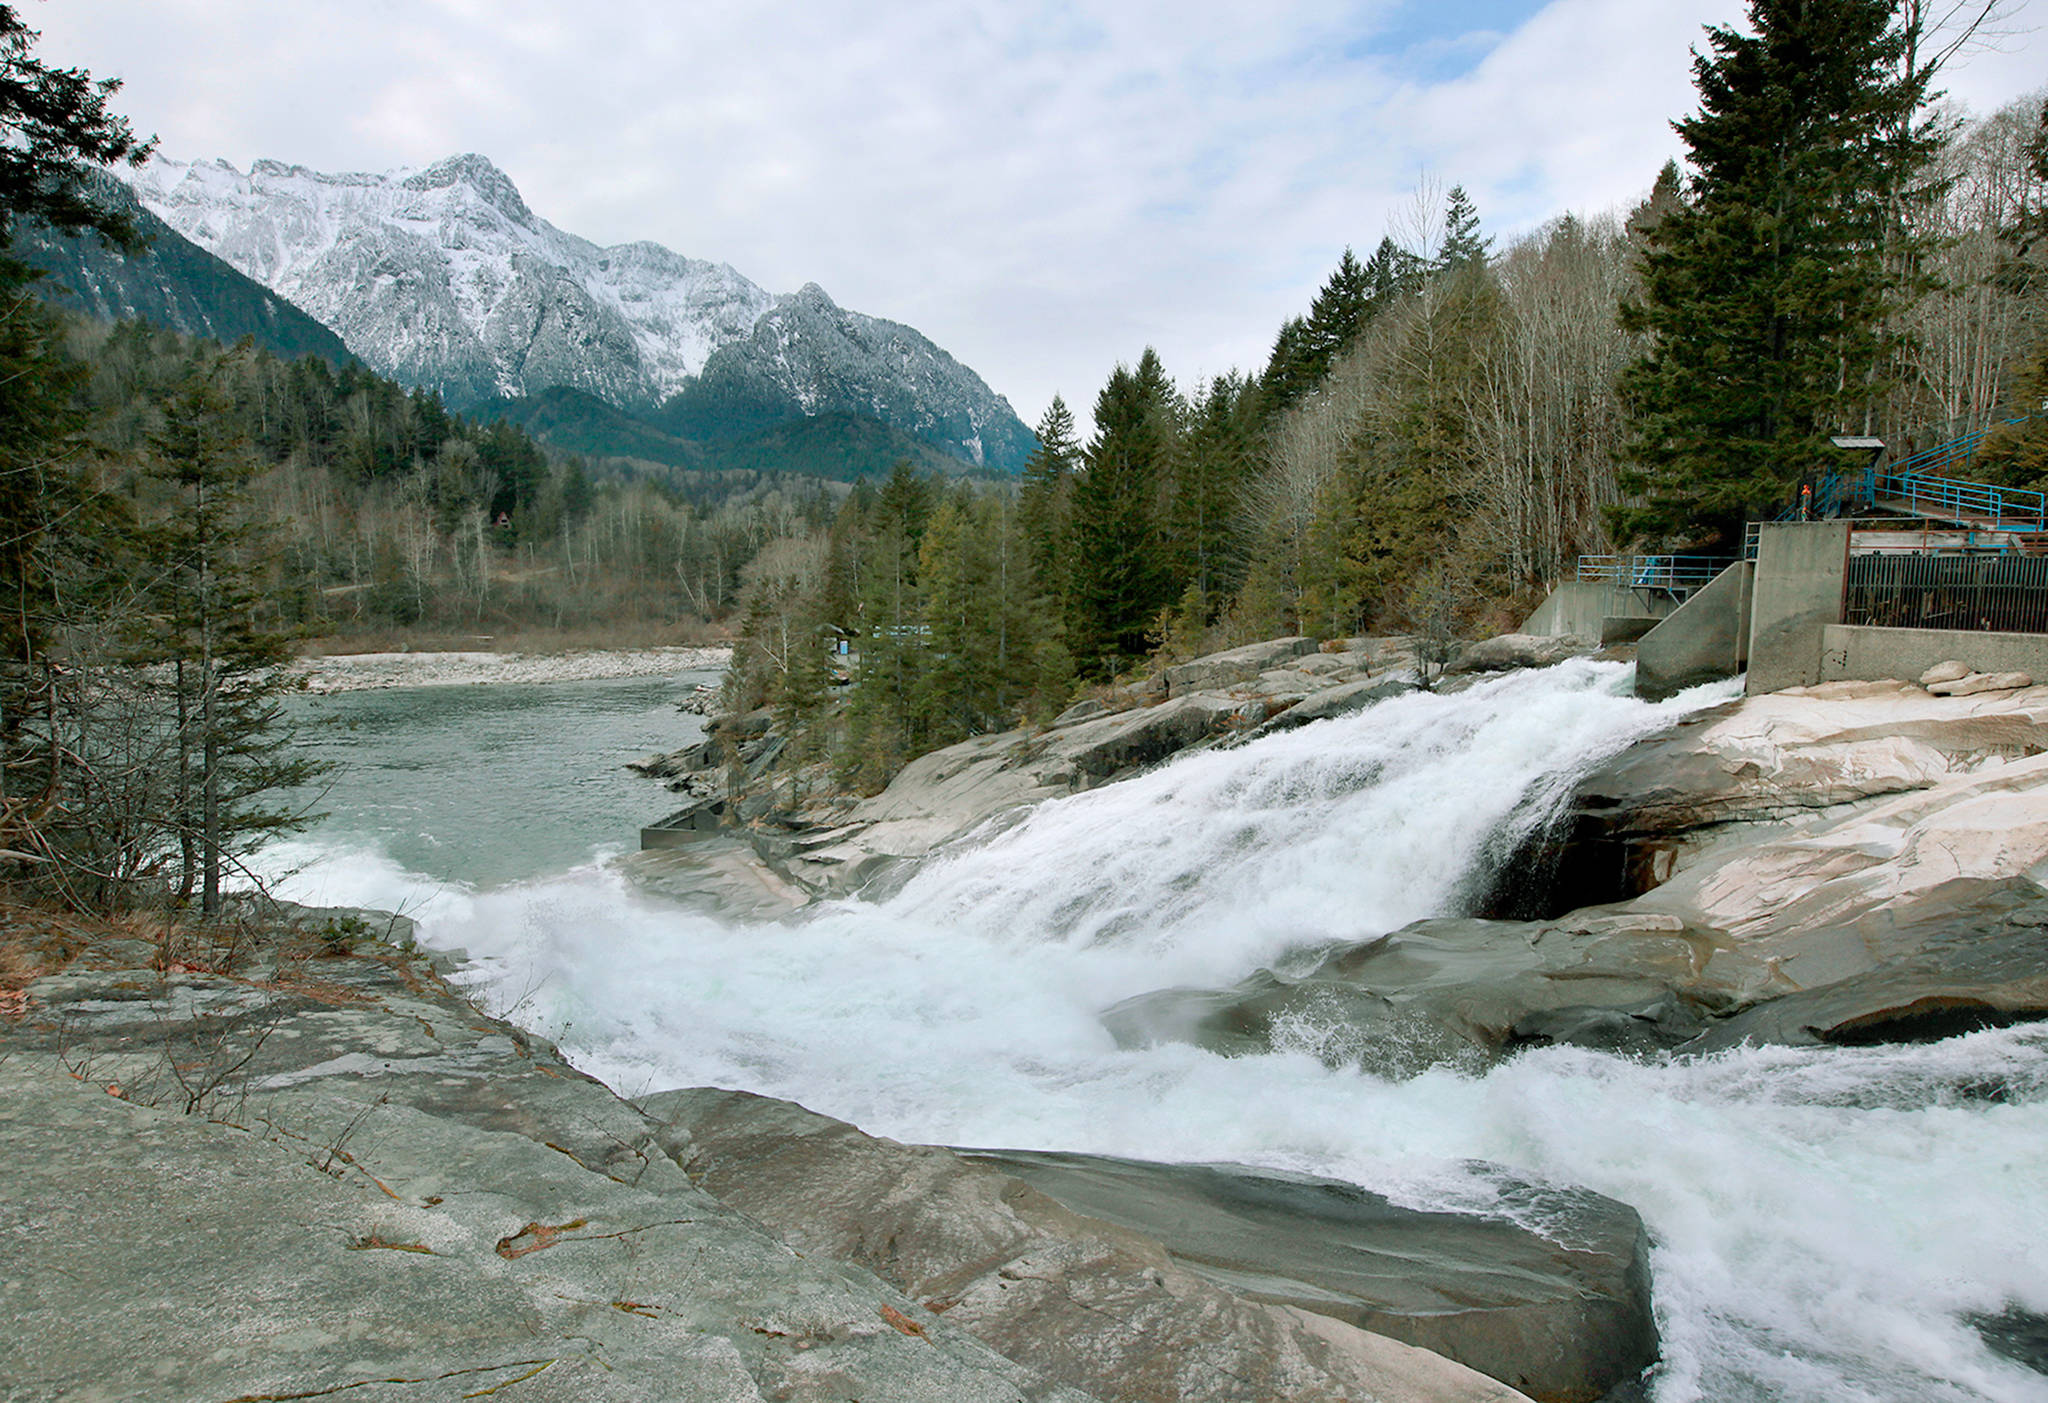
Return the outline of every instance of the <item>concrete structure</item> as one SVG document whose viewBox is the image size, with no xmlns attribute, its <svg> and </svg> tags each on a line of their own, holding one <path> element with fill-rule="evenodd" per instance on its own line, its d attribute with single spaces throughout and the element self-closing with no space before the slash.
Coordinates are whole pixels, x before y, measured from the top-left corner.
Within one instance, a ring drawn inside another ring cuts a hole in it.
<svg viewBox="0 0 2048 1403">
<path fill-rule="evenodd" d="M 1734 563 L 1641 638 L 1637 649 L 1637 695 L 1650 700 L 1660 700 L 1688 687 L 1737 675 L 1748 663 L 1753 565 L 1745 560 Z"/>
<path fill-rule="evenodd" d="M 1752 695 L 1820 682 L 1824 628 L 1840 622 L 1851 531 L 1849 520 L 1765 524 L 1761 530 L 1751 592 L 1747 693 Z"/>
<path fill-rule="evenodd" d="M 1938 662 L 1961 661 L 1980 673 L 2025 672 L 2039 681 L 2048 682 L 2048 634 L 2036 634 L 1834 625 L 1823 629 L 1820 681 L 1914 680 Z"/>
<path fill-rule="evenodd" d="M 1667 591 L 1622 588 L 1610 583 L 1575 582 L 1559 585 L 1519 628 L 1518 633 L 1548 637 L 1573 637 L 1604 645 L 1630 637 L 1627 620 L 1659 620 L 1673 613 L 1678 603 Z"/>
</svg>

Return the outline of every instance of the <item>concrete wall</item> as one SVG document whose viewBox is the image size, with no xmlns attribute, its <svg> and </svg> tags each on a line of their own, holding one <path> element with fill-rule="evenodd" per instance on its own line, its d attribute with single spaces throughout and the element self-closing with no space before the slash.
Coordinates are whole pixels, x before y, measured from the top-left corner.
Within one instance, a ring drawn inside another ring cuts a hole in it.
<svg viewBox="0 0 2048 1403">
<path fill-rule="evenodd" d="M 1660 700 L 1688 687 L 1737 675 L 1745 667 L 1750 626 L 1753 565 L 1745 560 L 1731 565 L 1639 640 L 1636 657 L 1636 695 L 1649 700 Z"/>
<path fill-rule="evenodd" d="M 1824 628 L 1840 622 L 1850 534 L 1849 521 L 1769 523 L 1762 526 L 1753 583 L 1746 691 L 1753 695 L 1820 682 Z"/>
<path fill-rule="evenodd" d="M 1837 624 L 1823 629 L 1821 680 L 1914 680 L 1937 663 L 1955 659 L 1983 672 L 2024 672 L 2041 681 L 2048 681 L 2048 634 L 2032 634 L 1845 626 Z"/>
<path fill-rule="evenodd" d="M 1610 584 L 1571 582 L 1558 586 L 1517 631 L 1524 634 L 1554 637 L 1574 636 L 1590 642 L 1602 642 L 1609 618 L 1663 618 L 1675 610 L 1675 602 L 1660 591 L 1621 589 Z"/>
</svg>

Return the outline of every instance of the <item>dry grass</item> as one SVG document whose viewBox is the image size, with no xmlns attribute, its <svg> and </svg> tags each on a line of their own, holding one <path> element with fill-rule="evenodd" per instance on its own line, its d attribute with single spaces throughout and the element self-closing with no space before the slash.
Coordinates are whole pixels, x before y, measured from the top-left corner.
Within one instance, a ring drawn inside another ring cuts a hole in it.
<svg viewBox="0 0 2048 1403">
<path fill-rule="evenodd" d="M 0 893 L 0 1017 L 16 1018 L 26 1011 L 25 988 L 37 979 L 62 971 L 77 957 L 110 934 L 103 924 L 21 902 Z"/>
</svg>

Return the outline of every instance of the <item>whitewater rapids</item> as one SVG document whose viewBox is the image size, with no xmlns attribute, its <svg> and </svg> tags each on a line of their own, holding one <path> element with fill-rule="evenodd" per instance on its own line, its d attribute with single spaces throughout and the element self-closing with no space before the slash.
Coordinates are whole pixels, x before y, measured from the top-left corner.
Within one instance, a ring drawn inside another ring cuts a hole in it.
<svg viewBox="0 0 2048 1403">
<path fill-rule="evenodd" d="M 281 894 L 303 901 L 400 907 L 419 917 L 428 944 L 467 951 L 486 996 L 624 1094 L 714 1084 L 779 1096 L 903 1141 L 1086 1151 L 1177 1161 L 1230 1160 L 1349 1179 L 1421 1207 L 1483 1207 L 1489 1192 L 1458 1165 L 1480 1158 L 1628 1201 L 1650 1225 L 1665 1360 L 1654 1386 L 1657 1402 L 2043 1403 L 2048 1381 L 1988 1352 L 1965 1318 L 2015 1306 L 2048 1313 L 2048 1029 L 2008 1028 L 1915 1048 L 1744 1050 L 1700 1061 L 1631 1061 L 1574 1049 L 1533 1051 L 1479 1077 L 1440 1069 L 1402 1083 L 1324 1065 L 1312 1033 L 1273 1054 L 1227 1058 L 1182 1045 L 1119 1050 L 1097 1016 L 1122 998 L 1171 986 L 1212 987 L 1428 916 L 1456 914 L 1590 766 L 1729 691 L 1709 688 L 1654 706 L 1630 698 L 1625 667 L 1579 662 L 1490 682 L 1457 696 L 1412 695 L 1232 750 L 1197 753 L 1140 778 L 1055 802 L 934 858 L 889 898 L 834 902 L 785 924 L 738 925 L 682 912 L 639 894 L 598 863 L 487 890 L 420 878 L 349 835 L 345 813 L 274 859 L 298 869 Z"/>
</svg>

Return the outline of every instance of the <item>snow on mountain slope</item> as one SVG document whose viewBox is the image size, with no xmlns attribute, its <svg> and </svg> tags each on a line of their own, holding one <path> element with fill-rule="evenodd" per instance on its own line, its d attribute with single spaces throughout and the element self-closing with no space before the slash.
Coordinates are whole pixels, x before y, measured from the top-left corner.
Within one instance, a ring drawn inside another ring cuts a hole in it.
<svg viewBox="0 0 2048 1403">
<path fill-rule="evenodd" d="M 911 327 L 840 308 L 815 282 L 776 301 L 746 337 L 719 350 L 707 366 L 704 381 L 761 406 L 810 415 L 833 410 L 852 410 L 938 444 L 976 466 L 1011 466 L 1027 458 L 1036 442 L 1004 401 L 992 395 L 977 377 Z"/>
<path fill-rule="evenodd" d="M 1029 451 L 1029 435 L 1008 405 L 968 369 L 910 328 L 839 309 L 814 285 L 791 297 L 775 298 L 727 265 L 690 259 L 648 241 L 605 248 L 560 230 L 532 213 L 507 175 L 473 153 L 383 174 L 328 174 L 264 159 L 244 173 L 225 162 L 152 161 L 134 180 L 141 201 L 181 234 L 326 323 L 368 366 L 406 382 L 433 386 L 458 405 L 568 385 L 628 411 L 649 412 L 692 386 L 717 356 L 729 379 L 748 385 L 755 410 L 790 417 L 842 410 L 877 418 L 976 463 L 1015 467 Z"/>
<path fill-rule="evenodd" d="M 687 259 L 649 243 L 605 249 L 556 229 L 531 213 L 508 178 L 482 157 L 465 154 L 418 170 L 332 175 L 261 160 L 246 175 L 224 162 L 153 161 L 135 181 L 143 202 L 179 232 L 322 319 L 372 367 L 412 382 L 438 384 L 454 399 L 518 395 L 561 383 L 622 405 L 663 399 L 699 370 L 715 347 L 747 332 L 773 299 L 730 267 Z"/>
</svg>

